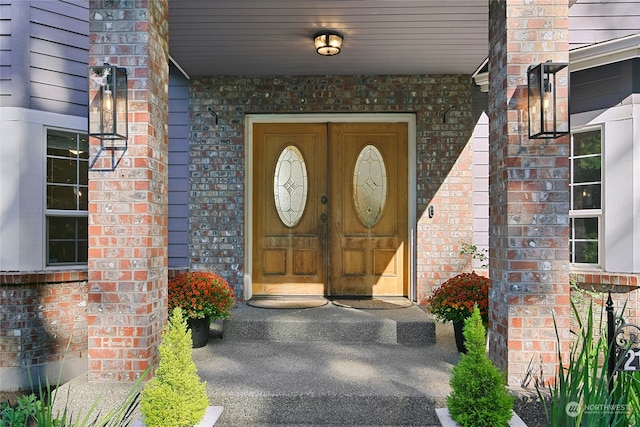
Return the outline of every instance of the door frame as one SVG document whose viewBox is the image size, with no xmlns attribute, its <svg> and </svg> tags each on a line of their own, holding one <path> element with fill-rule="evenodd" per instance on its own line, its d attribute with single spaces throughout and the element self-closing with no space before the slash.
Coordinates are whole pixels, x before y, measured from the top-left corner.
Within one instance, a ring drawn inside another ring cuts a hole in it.
<svg viewBox="0 0 640 427">
<path fill-rule="evenodd" d="M 407 123 L 408 133 L 407 156 L 408 160 L 406 181 L 407 185 L 408 205 L 407 209 L 409 270 L 407 273 L 409 277 L 408 296 L 412 301 L 416 301 L 417 296 L 415 274 L 416 244 L 416 193 L 417 189 L 416 174 L 416 115 L 411 113 L 319 113 L 317 114 L 245 114 L 244 122 L 245 126 L 245 152 L 244 203 L 243 207 L 245 220 L 244 225 L 244 266 L 243 289 L 244 300 L 248 301 L 252 296 L 252 263 L 253 243 L 252 239 L 253 231 L 253 210 L 250 202 L 253 196 L 253 125 L 257 123 L 363 123 L 400 122 Z"/>
</svg>

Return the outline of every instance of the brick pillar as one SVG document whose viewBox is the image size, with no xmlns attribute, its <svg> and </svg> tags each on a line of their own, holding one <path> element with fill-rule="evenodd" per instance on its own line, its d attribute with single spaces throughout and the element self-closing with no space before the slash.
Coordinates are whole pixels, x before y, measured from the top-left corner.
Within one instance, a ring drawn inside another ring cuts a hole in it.
<svg viewBox="0 0 640 427">
<path fill-rule="evenodd" d="M 168 0 L 142 0 L 123 2 L 90 0 L 90 65 L 106 62 L 126 68 L 128 76 L 129 120 L 129 146 L 117 168 L 111 172 L 91 171 L 89 175 L 89 262 L 88 349 L 90 381 L 133 381 L 148 367 L 156 365 L 161 331 L 167 316 L 167 212 L 168 34 Z M 92 140 L 92 154 L 96 152 L 97 140 Z"/>
<path fill-rule="evenodd" d="M 490 55 L 490 76 L 489 99 L 490 124 L 490 275 L 493 285 L 490 294 L 490 355 L 496 364 L 507 371 L 509 384 L 518 384 L 525 374 L 530 360 L 537 369 L 541 362 L 547 378 L 555 376 L 557 365 L 557 349 L 553 315 L 558 325 L 564 352 L 567 344 L 570 313 L 569 296 L 569 219 L 569 137 L 544 140 L 528 140 L 527 105 L 527 67 L 549 60 L 568 62 L 568 0 L 490 0 L 489 29 Z"/>
</svg>

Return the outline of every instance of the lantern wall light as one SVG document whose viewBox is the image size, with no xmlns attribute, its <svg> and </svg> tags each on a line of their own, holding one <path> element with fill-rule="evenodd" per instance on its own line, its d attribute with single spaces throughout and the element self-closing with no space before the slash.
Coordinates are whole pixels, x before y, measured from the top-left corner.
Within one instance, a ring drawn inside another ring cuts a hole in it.
<svg viewBox="0 0 640 427">
<path fill-rule="evenodd" d="M 89 166 L 94 170 L 114 170 L 127 149 L 128 141 L 128 86 L 126 69 L 105 63 L 103 66 L 88 66 L 88 94 L 89 98 L 88 129 L 89 136 L 100 140 L 100 147 Z M 93 167 L 103 152 L 110 154 L 110 167 L 98 169 Z"/>
<path fill-rule="evenodd" d="M 325 56 L 333 56 L 339 54 L 341 50 L 343 43 L 344 37 L 339 33 L 335 31 L 324 30 L 317 33 L 313 36 L 315 47 L 318 54 Z"/>
<path fill-rule="evenodd" d="M 568 63 L 564 63 L 547 61 L 534 66 L 530 66 L 527 73 L 528 91 L 528 111 L 529 139 L 550 138 L 556 138 L 568 134 L 570 130 L 569 123 L 569 72 Z"/>
</svg>

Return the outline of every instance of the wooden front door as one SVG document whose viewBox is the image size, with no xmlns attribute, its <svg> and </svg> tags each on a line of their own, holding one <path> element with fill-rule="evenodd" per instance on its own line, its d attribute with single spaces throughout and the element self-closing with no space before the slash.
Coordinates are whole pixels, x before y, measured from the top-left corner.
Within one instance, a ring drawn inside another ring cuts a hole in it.
<svg viewBox="0 0 640 427">
<path fill-rule="evenodd" d="M 252 287 L 254 295 L 371 295 L 406 296 L 408 291 L 407 160 L 407 123 L 349 123 L 323 124 L 253 124 L 253 176 Z"/>
</svg>

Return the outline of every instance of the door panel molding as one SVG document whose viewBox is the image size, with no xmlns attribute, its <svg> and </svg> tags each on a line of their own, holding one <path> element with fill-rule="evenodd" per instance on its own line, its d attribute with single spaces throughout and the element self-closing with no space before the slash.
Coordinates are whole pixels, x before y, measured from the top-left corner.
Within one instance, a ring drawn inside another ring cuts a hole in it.
<svg viewBox="0 0 640 427">
<path fill-rule="evenodd" d="M 407 124 L 407 175 L 406 179 L 407 211 L 408 259 L 408 297 L 415 301 L 416 297 L 415 274 L 415 262 L 416 204 L 416 118 L 414 113 L 370 113 L 342 114 L 323 113 L 319 114 L 245 114 L 245 196 L 244 213 L 245 217 L 244 266 L 244 297 L 245 301 L 250 299 L 254 292 L 252 280 L 253 248 L 253 214 L 252 201 L 255 190 L 253 181 L 254 177 L 254 166 L 253 141 L 254 137 L 253 126 L 258 123 L 385 123 L 402 122 Z M 274 270 L 279 269 L 294 268 L 299 273 L 310 272 L 313 268 L 309 262 L 308 253 L 296 252 L 289 261 L 293 264 L 289 266 L 281 264 L 288 262 L 287 256 L 281 258 L 280 265 L 270 265 Z M 363 258 L 360 262 L 365 263 L 373 263 L 373 268 L 377 271 L 384 271 L 384 276 L 391 274 L 391 269 L 400 267 L 386 265 L 384 260 L 389 254 L 385 256 L 382 252 L 368 260 Z M 277 284 L 271 284 L 266 291 L 277 294 L 287 288 Z"/>
</svg>

